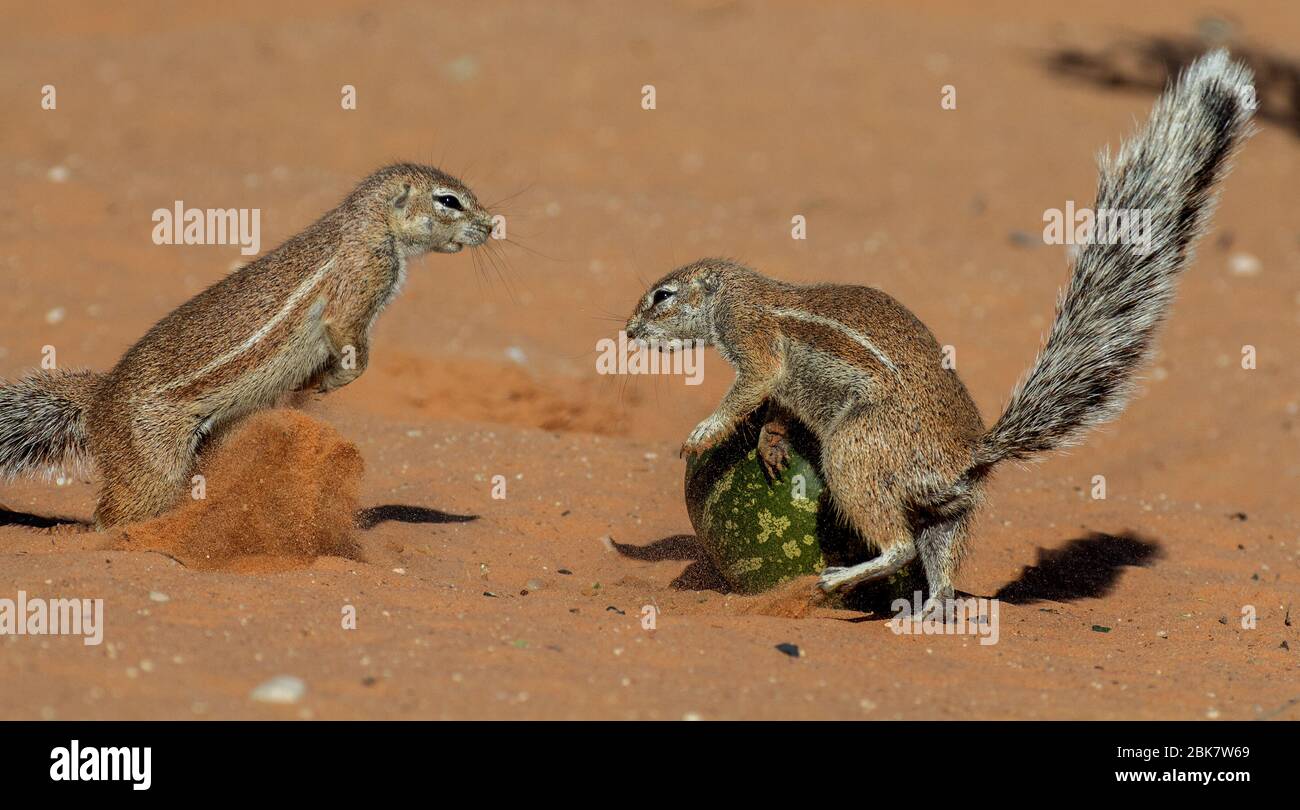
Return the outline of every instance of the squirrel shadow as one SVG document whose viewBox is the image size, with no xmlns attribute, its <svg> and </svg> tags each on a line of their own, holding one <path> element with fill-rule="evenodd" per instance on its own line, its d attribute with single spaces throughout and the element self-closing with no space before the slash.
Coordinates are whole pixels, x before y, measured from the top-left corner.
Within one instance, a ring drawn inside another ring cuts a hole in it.
<svg viewBox="0 0 1300 810">
<path fill-rule="evenodd" d="M 612 547 L 620 554 L 630 559 L 649 562 L 668 561 L 690 561 L 689 565 L 669 584 L 674 590 L 698 591 L 713 591 L 729 594 L 732 590 L 726 581 L 707 558 L 703 549 L 693 534 L 679 534 L 669 536 L 644 546 L 621 543 L 611 540 Z"/>
<path fill-rule="evenodd" d="M 87 521 L 83 521 L 72 518 L 44 516 L 12 510 L 5 507 L 0 507 L 0 527 L 11 526 L 18 526 L 37 529 L 48 529 L 66 527 L 72 527 L 89 529 L 92 524 Z"/>
<path fill-rule="evenodd" d="M 1085 537 L 1075 539 L 1058 549 L 1039 549 L 1036 565 L 1025 567 L 1018 578 L 999 589 L 994 598 L 1015 605 L 1024 605 L 1042 601 L 1068 602 L 1084 598 L 1099 598 L 1107 595 L 1114 589 L 1123 567 L 1146 567 L 1162 556 L 1160 544 L 1131 533 L 1115 535 L 1094 532 Z"/>
<path fill-rule="evenodd" d="M 737 593 L 707 557 L 696 536 L 688 534 L 670 535 L 644 546 L 612 542 L 614 549 L 624 557 L 644 562 L 673 561 L 689 561 L 689 565 L 668 585 L 671 589 L 682 591 L 711 591 L 723 594 Z M 893 614 L 889 607 L 895 597 L 883 583 L 873 583 L 835 597 L 822 597 L 810 585 L 817 577 L 808 576 L 809 586 L 807 592 L 807 607 L 824 607 L 845 609 L 869 614 L 876 618 L 887 618 Z M 783 604 L 788 604 L 791 597 L 784 584 L 763 593 L 781 598 Z"/>
<path fill-rule="evenodd" d="M 355 517 L 356 525 L 364 531 L 386 522 L 399 522 L 413 524 L 459 523 L 477 520 L 478 515 L 460 515 L 429 508 L 400 504 L 388 504 L 359 510 Z M 13 510 L 0 506 L 0 527 L 15 526 L 38 529 L 66 527 L 91 528 L 91 522 L 64 517 L 45 516 Z"/>
<path fill-rule="evenodd" d="M 479 515 L 459 515 L 430 508 L 400 504 L 388 504 L 359 510 L 355 516 L 356 525 L 363 530 L 369 530 L 384 522 L 397 522 L 413 524 L 462 523 L 477 520 Z"/>
<path fill-rule="evenodd" d="M 1288 58 L 1216 36 L 1182 37 L 1148 36 L 1121 39 L 1096 52 L 1089 52 L 1074 48 L 1060 48 L 1046 58 L 1045 64 L 1048 70 L 1058 75 L 1087 82 L 1108 89 L 1159 92 L 1183 69 L 1204 52 L 1221 44 L 1229 45 L 1233 58 L 1245 63 L 1254 74 L 1259 117 L 1289 130 L 1300 138 L 1300 64 Z"/>
<path fill-rule="evenodd" d="M 1073 539 L 1059 549 L 1039 549 L 1036 564 L 1024 567 L 1018 578 L 1000 588 L 993 597 L 1009 604 L 1026 605 L 1041 601 L 1069 602 L 1085 598 L 1099 598 L 1108 595 L 1117 583 L 1124 567 L 1147 567 L 1162 557 L 1161 544 L 1132 533 L 1114 535 L 1095 532 L 1085 537 Z M 612 542 L 614 549 L 628 559 L 651 562 L 680 560 L 691 562 L 669 585 L 676 590 L 729 593 L 733 590 L 708 560 L 694 535 L 680 534 L 666 537 L 644 546 Z M 869 613 L 888 616 L 878 594 L 873 595 L 871 588 L 862 588 L 843 606 Z"/>
</svg>

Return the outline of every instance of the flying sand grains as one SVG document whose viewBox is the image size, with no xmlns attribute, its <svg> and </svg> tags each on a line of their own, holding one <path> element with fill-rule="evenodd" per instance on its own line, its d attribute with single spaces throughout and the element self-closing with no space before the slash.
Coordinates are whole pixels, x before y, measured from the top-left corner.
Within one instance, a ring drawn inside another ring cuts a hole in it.
<svg viewBox="0 0 1300 810">
<path fill-rule="evenodd" d="M 254 571 L 280 570 L 308 564 L 321 555 L 360 559 L 360 549 L 354 537 L 357 495 L 363 464 L 359 451 L 330 426 L 293 410 L 272 410 L 253 415 L 237 427 L 216 450 L 205 452 L 198 469 L 207 482 L 204 499 L 185 498 L 176 508 L 154 519 L 125 527 L 110 534 L 109 547 L 120 550 L 151 550 L 163 552 L 191 568 Z"/>
</svg>

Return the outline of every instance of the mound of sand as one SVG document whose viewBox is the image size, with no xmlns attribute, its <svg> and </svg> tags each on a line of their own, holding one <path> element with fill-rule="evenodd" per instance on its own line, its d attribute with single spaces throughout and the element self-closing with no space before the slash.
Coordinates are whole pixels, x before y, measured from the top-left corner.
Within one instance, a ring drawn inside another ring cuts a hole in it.
<svg viewBox="0 0 1300 810">
<path fill-rule="evenodd" d="M 199 473 L 204 476 L 204 498 L 188 498 L 173 510 L 157 518 L 117 530 L 109 536 L 110 547 L 125 550 L 154 550 L 171 556 L 196 569 L 272 570 L 306 564 L 322 555 L 360 559 L 360 549 L 354 538 L 358 488 L 364 464 L 357 447 L 328 425 L 294 410 L 269 410 L 249 417 L 200 462 Z"/>
</svg>

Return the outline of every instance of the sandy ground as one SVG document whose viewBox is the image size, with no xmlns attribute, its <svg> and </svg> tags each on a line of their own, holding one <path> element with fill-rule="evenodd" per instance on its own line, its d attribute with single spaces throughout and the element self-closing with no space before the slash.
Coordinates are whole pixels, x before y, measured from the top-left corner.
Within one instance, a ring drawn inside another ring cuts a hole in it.
<svg viewBox="0 0 1300 810">
<path fill-rule="evenodd" d="M 1069 454 L 998 475 L 958 589 L 1002 598 L 1000 642 L 984 647 L 972 636 L 896 636 L 876 616 L 796 607 L 804 591 L 751 598 L 726 593 L 694 544 L 682 499 L 681 440 L 724 392 L 732 373 L 715 353 L 698 388 L 674 378 L 596 376 L 595 341 L 614 333 L 649 279 L 699 255 L 732 254 L 787 280 L 876 284 L 907 304 L 957 353 L 959 371 L 990 422 L 1033 355 L 1066 270 L 1064 248 L 1033 245 L 1044 209 L 1092 202 L 1095 150 L 1127 133 L 1154 98 L 1142 82 L 1096 82 L 1049 68 L 1063 50 L 1097 54 L 1145 36 L 1196 38 L 1210 4 L 1092 2 L 1086 16 L 1002 2 L 977 4 L 672 2 L 641 13 L 609 4 L 227 3 L 213 7 L 8 4 L 0 37 L 0 279 L 0 375 L 17 376 L 55 346 L 59 365 L 107 368 L 153 321 L 241 261 L 236 246 L 154 246 L 150 212 L 173 205 L 261 208 L 263 250 L 298 231 L 372 169 L 394 159 L 428 160 L 465 177 L 485 201 L 502 200 L 511 239 L 500 276 L 468 255 L 425 257 L 376 329 L 372 367 L 358 383 L 305 409 L 358 448 L 365 465 L 355 498 L 366 516 L 355 555 L 306 556 L 275 547 L 208 566 L 76 530 L 94 509 L 94 484 L 0 484 L 0 594 L 104 598 L 105 643 L 28 636 L 0 638 L 0 718 L 1300 718 L 1300 364 L 1300 228 L 1295 219 L 1300 133 L 1278 116 L 1245 148 L 1139 397 L 1120 421 Z M 1233 37 L 1279 59 L 1299 58 L 1300 14 L 1281 3 L 1233 3 Z M 255 686 L 279 674 L 302 679 L 307 693 L 286 706 L 251 700 Z M 792 215 L 808 217 L 808 240 L 790 239 Z M 357 87 L 357 110 L 340 110 L 341 85 Z M 40 87 L 57 87 L 57 110 L 40 109 Z M 940 109 L 940 87 L 957 88 L 957 110 Z M 645 84 L 656 85 L 657 110 L 640 109 Z M 1256 347 L 1258 368 L 1241 368 L 1242 346 Z M 1092 499 L 1093 476 L 1106 476 L 1107 498 Z M 506 477 L 507 498 L 491 498 L 495 475 Z"/>
</svg>

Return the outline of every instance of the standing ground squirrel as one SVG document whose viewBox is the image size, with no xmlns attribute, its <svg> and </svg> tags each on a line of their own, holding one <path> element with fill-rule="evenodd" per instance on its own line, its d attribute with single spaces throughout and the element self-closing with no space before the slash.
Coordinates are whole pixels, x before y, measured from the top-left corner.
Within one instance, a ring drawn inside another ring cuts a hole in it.
<svg viewBox="0 0 1300 810">
<path fill-rule="evenodd" d="M 107 374 L 84 371 L 41 371 L 0 388 L 0 477 L 52 471 L 91 462 L 103 480 L 94 522 L 100 528 L 152 517 L 171 507 L 188 487 L 201 445 L 241 417 L 274 403 L 284 393 L 312 388 L 324 393 L 346 385 L 364 373 L 369 359 L 369 334 L 378 315 L 399 291 L 405 279 L 407 258 L 430 252 L 453 253 L 485 243 L 492 229 L 491 216 L 462 182 L 432 167 L 403 163 L 383 168 L 363 180 L 343 202 L 298 235 L 195 296 L 155 324 Z"/>
<path fill-rule="evenodd" d="M 1149 213 L 1149 232 L 1139 245 L 1090 241 L 1077 256 L 1047 340 L 995 425 L 988 431 L 957 373 L 943 366 L 940 347 L 929 330 L 907 309 L 879 290 L 854 286 L 798 286 L 771 279 L 729 260 L 707 259 L 676 269 L 650 288 L 627 323 L 628 335 L 642 341 L 696 340 L 713 345 L 736 370 L 736 379 L 716 411 L 696 427 L 682 453 L 698 453 L 727 437 L 744 417 L 768 401 L 807 424 L 821 444 L 823 472 L 837 510 L 880 555 L 856 566 L 825 569 L 818 584 L 823 591 L 836 591 L 891 574 L 920 555 L 929 587 L 926 614 L 954 596 L 952 584 L 987 477 L 996 464 L 1075 444 L 1089 428 L 1118 416 L 1131 392 L 1133 375 L 1147 358 L 1197 237 L 1206 229 L 1216 200 L 1215 190 L 1237 148 L 1250 133 L 1254 96 L 1250 73 L 1219 51 L 1198 60 L 1156 103 L 1148 123 L 1111 158 L 1101 155 L 1097 209 Z M 778 475 L 784 464 L 780 417 L 760 434 L 759 449 L 770 472 Z"/>
</svg>

